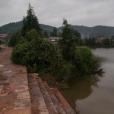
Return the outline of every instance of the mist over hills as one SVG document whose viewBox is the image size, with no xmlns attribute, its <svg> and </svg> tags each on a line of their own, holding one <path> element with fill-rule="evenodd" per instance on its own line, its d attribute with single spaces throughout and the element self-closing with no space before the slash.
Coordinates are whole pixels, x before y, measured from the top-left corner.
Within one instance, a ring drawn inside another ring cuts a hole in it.
<svg viewBox="0 0 114 114">
<path fill-rule="evenodd" d="M 114 36 L 114 27 L 108 26 L 98 26 L 90 27 L 86 26 L 72 25 L 72 27 L 75 31 L 76 30 L 81 34 L 82 38 L 95 37 L 101 37 L 99 36 L 109 37 Z M 0 31 L 1 35 L 3 33 L 10 34 L 14 33 L 22 28 L 22 21 L 18 22 L 16 22 L 7 24 L 0 27 Z M 40 24 L 42 30 L 47 32 L 50 33 L 52 32 L 55 27 L 43 24 Z M 58 31 L 60 31 L 62 30 L 62 27 L 60 27 L 56 29 L 58 29 Z"/>
</svg>

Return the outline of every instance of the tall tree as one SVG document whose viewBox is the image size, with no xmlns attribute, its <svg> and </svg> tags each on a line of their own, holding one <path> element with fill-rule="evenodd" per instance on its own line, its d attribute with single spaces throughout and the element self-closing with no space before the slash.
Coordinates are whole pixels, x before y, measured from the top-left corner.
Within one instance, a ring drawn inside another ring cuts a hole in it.
<svg viewBox="0 0 114 114">
<path fill-rule="evenodd" d="M 72 29 L 72 28 L 68 23 L 66 19 L 63 21 L 63 26 L 62 39 L 60 41 L 60 45 L 62 49 L 64 58 L 68 60 L 70 60 L 72 57 L 72 53 L 73 55 L 76 46 L 79 45 L 80 45 L 81 39 L 80 41 L 81 37 L 80 33 L 79 33 L 76 31 Z"/>
<path fill-rule="evenodd" d="M 27 16 L 25 18 L 24 16 L 23 23 L 22 34 L 24 37 L 26 33 L 33 29 L 35 29 L 40 35 L 41 33 L 41 31 L 39 23 L 37 18 L 31 5 L 29 3 L 29 7 L 27 12 Z"/>
</svg>

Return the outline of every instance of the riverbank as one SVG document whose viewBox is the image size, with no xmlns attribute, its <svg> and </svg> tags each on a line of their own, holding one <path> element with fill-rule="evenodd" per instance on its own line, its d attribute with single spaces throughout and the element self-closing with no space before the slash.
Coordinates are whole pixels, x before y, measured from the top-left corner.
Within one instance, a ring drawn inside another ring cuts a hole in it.
<svg viewBox="0 0 114 114">
<path fill-rule="evenodd" d="M 80 110 L 80 114 L 113 114 L 114 112 L 114 107 L 113 109 L 114 103 L 114 68 L 114 48 L 110 49 L 109 49 L 99 48 L 101 49 L 97 49 L 93 50 L 93 53 L 97 56 L 101 58 L 102 58 L 101 67 L 102 67 L 104 72 L 102 76 L 96 76 L 98 75 L 92 77 L 88 76 L 89 77 L 83 80 L 79 80 L 75 81 L 75 83 L 72 82 L 71 84 L 71 88 L 63 91 L 63 93 L 68 101 L 69 101 L 72 106 L 73 104 L 73 107 L 78 106 Z"/>
<path fill-rule="evenodd" d="M 0 53 L 0 114 L 15 114 L 19 113 L 26 114 L 39 114 L 37 113 L 44 114 L 76 114 L 76 113 L 72 107 L 71 107 L 67 101 L 60 92 L 57 88 L 50 88 L 46 82 L 44 81 L 39 77 L 38 78 L 38 74 L 28 74 L 26 70 L 26 67 L 18 65 L 13 64 L 10 59 L 12 48 L 6 47 L 4 47 Z"/>
</svg>

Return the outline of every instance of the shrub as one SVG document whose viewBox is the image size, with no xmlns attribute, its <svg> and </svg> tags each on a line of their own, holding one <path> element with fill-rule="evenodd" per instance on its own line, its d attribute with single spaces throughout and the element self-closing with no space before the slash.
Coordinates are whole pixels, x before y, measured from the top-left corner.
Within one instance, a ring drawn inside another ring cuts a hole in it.
<svg viewBox="0 0 114 114">
<path fill-rule="evenodd" d="M 73 29 L 71 25 L 68 24 L 67 20 L 64 20 L 63 25 L 62 39 L 59 41 L 59 44 L 62 51 L 62 54 L 65 60 L 67 61 L 71 60 L 75 50 L 75 47 L 81 45 L 81 36 L 79 32 Z"/>
<path fill-rule="evenodd" d="M 17 45 L 14 49 L 12 53 L 12 57 L 11 58 L 14 63 L 19 64 L 25 65 L 26 64 L 26 60 L 25 59 L 26 53 L 29 49 L 28 48 L 29 43 L 27 41 L 26 43 L 24 42 L 22 43 L 17 44 Z"/>
<path fill-rule="evenodd" d="M 58 73 L 55 74 L 58 75 L 58 79 L 61 80 L 66 80 L 64 81 L 72 80 L 78 77 L 78 76 L 80 77 L 87 76 L 88 74 L 92 75 L 91 74 L 96 72 L 97 70 L 98 72 L 99 66 L 99 62 L 97 58 L 92 54 L 91 50 L 87 47 L 77 47 L 76 46 L 75 51 L 72 52 L 72 56 L 70 61 L 64 62 L 62 64 L 60 68 L 59 70 L 58 68 Z"/>
<path fill-rule="evenodd" d="M 26 34 L 27 33 L 33 29 L 35 29 L 41 36 L 41 32 L 42 32 L 37 18 L 31 5 L 29 3 L 29 9 L 27 11 L 27 15 L 28 16 L 24 17 L 23 22 L 23 26 L 21 32 L 24 37 Z"/>
<path fill-rule="evenodd" d="M 33 70 L 41 72 L 53 72 L 58 68 L 61 63 L 62 59 L 61 55 L 57 47 L 55 46 L 51 43 L 44 39 L 38 38 L 39 37 L 35 38 L 34 38 L 30 41 L 25 40 L 23 43 L 19 43 L 14 49 L 12 55 L 12 61 L 17 64 L 23 64 L 27 66 L 29 70 Z M 30 35 L 29 32 L 28 34 Z"/>
<path fill-rule="evenodd" d="M 36 30 L 34 29 L 30 30 L 30 31 L 26 33 L 25 38 L 26 40 L 30 42 L 31 41 L 34 39 L 40 38 L 40 36 Z"/>
<path fill-rule="evenodd" d="M 16 46 L 19 42 L 20 41 L 24 38 L 22 37 L 20 31 L 16 32 L 18 33 L 13 34 L 8 43 L 8 45 L 12 47 Z"/>
<path fill-rule="evenodd" d="M 84 75 L 91 73 L 99 67 L 96 67 L 98 63 L 97 59 L 95 59 L 95 58 L 91 51 L 88 47 L 77 47 L 75 51 L 74 58 L 73 56 L 72 62 L 76 67 L 78 71 L 79 74 Z"/>
<path fill-rule="evenodd" d="M 76 72 L 74 72 L 75 70 L 75 66 L 72 64 L 68 62 L 62 62 L 61 66 L 57 69 L 59 71 L 56 72 L 57 80 L 61 80 L 60 81 L 62 80 L 67 81 L 72 78 L 73 78 L 73 77 Z"/>
<path fill-rule="evenodd" d="M 24 31 L 24 35 L 22 38 L 20 34 L 18 34 L 14 35 L 12 39 L 10 40 L 10 44 L 15 45 L 17 45 L 16 46 L 13 51 L 12 56 L 12 61 L 17 64 L 19 64 L 26 65 L 28 69 L 29 72 L 48 73 L 50 74 L 51 73 L 55 75 L 53 76 L 57 76 L 56 78 L 60 80 L 63 80 L 68 81 L 69 79 L 73 79 L 77 76 L 85 76 L 92 73 L 99 68 L 99 64 L 97 60 L 94 56 L 91 51 L 88 47 L 78 47 L 81 45 L 81 41 L 80 34 L 76 31 L 74 31 L 70 28 L 72 27 L 65 22 L 62 35 L 62 38 L 58 44 L 59 44 L 58 48 L 57 45 L 54 45 L 46 39 L 45 38 L 41 38 L 41 34 L 34 28 L 34 29 L 29 28 L 31 29 L 26 28 L 27 31 Z M 29 23 L 28 25 L 26 27 L 29 27 Z"/>
</svg>

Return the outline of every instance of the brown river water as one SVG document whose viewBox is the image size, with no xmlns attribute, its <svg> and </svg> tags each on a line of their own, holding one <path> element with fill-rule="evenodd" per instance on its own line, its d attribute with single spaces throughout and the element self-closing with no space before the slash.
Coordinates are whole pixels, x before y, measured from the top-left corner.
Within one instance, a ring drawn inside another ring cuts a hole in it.
<svg viewBox="0 0 114 114">
<path fill-rule="evenodd" d="M 67 90 L 64 90 L 63 93 L 67 99 L 71 104 L 74 108 L 76 104 L 80 111 L 80 114 L 114 114 L 114 48 L 112 49 L 104 49 L 100 48 L 102 49 L 97 49 L 93 50 L 93 53 L 98 56 L 102 58 L 102 62 L 101 67 L 102 67 L 104 71 L 103 76 L 91 76 L 82 80 L 83 79 L 79 79 L 75 81 L 75 82 L 71 84 L 71 88 Z"/>
</svg>

